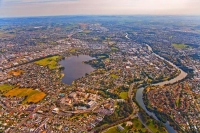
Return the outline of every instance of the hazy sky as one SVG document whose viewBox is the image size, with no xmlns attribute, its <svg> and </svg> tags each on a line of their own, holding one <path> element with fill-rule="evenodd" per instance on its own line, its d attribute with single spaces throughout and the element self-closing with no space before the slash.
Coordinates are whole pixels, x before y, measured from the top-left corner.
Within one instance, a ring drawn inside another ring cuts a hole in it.
<svg viewBox="0 0 200 133">
<path fill-rule="evenodd" d="M 35 16 L 58 15 L 95 15 L 104 15 L 102 14 L 110 15 L 108 14 L 115 15 L 129 15 L 142 14 L 149 15 L 147 14 L 166 15 L 200 15 L 200 0 L 0 0 L 0 17 L 7 17 L 30 16 Z"/>
</svg>

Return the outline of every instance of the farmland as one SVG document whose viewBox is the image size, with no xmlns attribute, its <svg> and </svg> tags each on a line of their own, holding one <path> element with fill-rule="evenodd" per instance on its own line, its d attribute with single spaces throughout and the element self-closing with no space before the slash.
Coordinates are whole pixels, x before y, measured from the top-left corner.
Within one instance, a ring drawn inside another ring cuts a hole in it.
<svg viewBox="0 0 200 133">
<path fill-rule="evenodd" d="M 7 84 L 3 84 L 1 85 L 0 86 L 0 90 L 1 92 L 5 92 L 10 90 L 15 86 L 12 86 Z"/>
<path fill-rule="evenodd" d="M 5 92 L 4 96 L 9 97 L 25 97 L 24 101 L 22 102 L 25 103 L 36 103 L 42 100 L 46 95 L 46 94 L 37 90 L 34 90 L 30 88 L 16 88 L 11 90 L 9 90 L 6 94 Z"/>
</svg>

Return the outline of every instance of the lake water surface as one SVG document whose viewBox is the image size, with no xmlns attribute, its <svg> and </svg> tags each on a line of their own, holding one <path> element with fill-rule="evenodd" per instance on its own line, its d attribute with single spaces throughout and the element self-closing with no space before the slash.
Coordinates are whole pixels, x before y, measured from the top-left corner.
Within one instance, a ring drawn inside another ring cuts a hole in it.
<svg viewBox="0 0 200 133">
<path fill-rule="evenodd" d="M 96 70 L 90 66 L 91 65 L 85 64 L 82 62 L 90 60 L 95 59 L 87 55 L 81 55 L 77 56 L 72 56 L 65 59 L 59 62 L 64 68 L 65 68 L 63 72 L 64 72 L 64 77 L 62 78 L 62 82 L 66 84 L 71 85 L 73 81 L 79 78 L 84 77 L 87 72 L 88 74 L 93 71 Z"/>
</svg>

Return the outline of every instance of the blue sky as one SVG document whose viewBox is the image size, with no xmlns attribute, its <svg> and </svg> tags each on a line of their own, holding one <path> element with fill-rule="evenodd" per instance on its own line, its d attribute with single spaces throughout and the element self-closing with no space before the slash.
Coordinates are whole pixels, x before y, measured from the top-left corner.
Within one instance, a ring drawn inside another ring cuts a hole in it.
<svg viewBox="0 0 200 133">
<path fill-rule="evenodd" d="M 59 15 L 104 15 L 102 14 L 109 15 L 136 15 L 134 14 L 157 15 L 200 15 L 200 0 L 0 0 L 0 17 L 7 17 L 30 16 L 36 16 Z"/>
</svg>

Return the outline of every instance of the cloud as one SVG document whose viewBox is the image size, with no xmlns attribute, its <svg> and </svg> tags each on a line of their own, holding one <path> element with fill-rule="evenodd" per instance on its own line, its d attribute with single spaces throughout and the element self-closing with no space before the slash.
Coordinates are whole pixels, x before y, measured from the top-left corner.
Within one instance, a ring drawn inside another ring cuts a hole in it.
<svg viewBox="0 0 200 133">
<path fill-rule="evenodd" d="M 78 1 L 76 0 L 0 0 L 5 2 L 3 3 L 6 5 L 10 5 L 25 4 L 35 4 L 50 3 L 65 2 L 74 1 Z"/>
<path fill-rule="evenodd" d="M 166 15 L 164 14 L 171 15 L 200 15 L 200 10 L 199 6 L 200 4 L 200 0 L 0 0 L 0 16 L 36 16 L 41 15 L 39 16 L 52 15 L 84 15 L 91 14 L 89 15 L 108 14 L 130 15 L 139 14 L 157 14 Z"/>
</svg>

